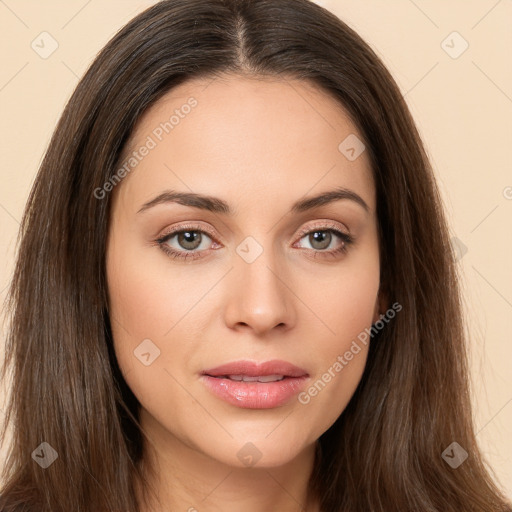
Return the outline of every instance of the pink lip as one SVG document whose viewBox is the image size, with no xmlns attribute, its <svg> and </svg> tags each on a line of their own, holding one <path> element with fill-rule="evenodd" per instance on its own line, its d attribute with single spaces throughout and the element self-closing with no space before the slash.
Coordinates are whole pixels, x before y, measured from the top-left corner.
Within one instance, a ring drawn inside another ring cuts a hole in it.
<svg viewBox="0 0 512 512">
<path fill-rule="evenodd" d="M 238 361 L 222 365 L 202 372 L 201 379 L 208 389 L 218 397 L 237 407 L 255 409 L 265 409 L 277 407 L 283 405 L 287 402 L 303 388 L 309 374 L 303 369 L 284 361 L 274 360 L 261 363 L 249 361 Z M 272 382 L 251 382 L 237 381 L 227 378 L 228 375 L 239 375 L 251 377 L 278 375 L 283 375 L 284 379 Z"/>
</svg>

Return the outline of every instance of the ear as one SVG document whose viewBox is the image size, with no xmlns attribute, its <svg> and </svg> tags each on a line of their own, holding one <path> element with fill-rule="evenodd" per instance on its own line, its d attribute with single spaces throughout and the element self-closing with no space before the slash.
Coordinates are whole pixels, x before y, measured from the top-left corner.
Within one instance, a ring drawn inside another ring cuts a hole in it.
<svg viewBox="0 0 512 512">
<path fill-rule="evenodd" d="M 387 291 L 381 288 L 379 290 L 375 305 L 373 319 L 373 323 L 377 322 L 384 313 L 388 310 L 390 306 L 389 304 L 389 300 Z"/>
</svg>

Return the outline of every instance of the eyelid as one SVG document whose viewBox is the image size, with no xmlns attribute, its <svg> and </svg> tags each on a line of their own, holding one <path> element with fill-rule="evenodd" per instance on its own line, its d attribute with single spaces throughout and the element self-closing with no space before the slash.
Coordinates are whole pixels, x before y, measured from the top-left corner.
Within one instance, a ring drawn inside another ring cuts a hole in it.
<svg viewBox="0 0 512 512">
<path fill-rule="evenodd" d="M 179 226 L 167 229 L 157 236 L 157 241 L 160 241 L 170 236 L 187 230 L 194 231 L 204 232 L 208 235 L 213 239 L 216 240 L 217 238 L 212 229 L 206 227 L 201 224 L 196 224 L 192 221 L 191 223 L 180 224 Z"/>
<path fill-rule="evenodd" d="M 305 235 L 310 233 L 311 231 L 316 229 L 321 230 L 326 230 L 333 229 L 339 231 L 348 236 L 351 236 L 350 231 L 347 227 L 342 224 L 338 223 L 333 223 L 335 222 L 327 219 L 323 221 L 315 221 L 315 224 L 307 226 L 300 230 L 297 236 L 301 238 Z"/>
</svg>

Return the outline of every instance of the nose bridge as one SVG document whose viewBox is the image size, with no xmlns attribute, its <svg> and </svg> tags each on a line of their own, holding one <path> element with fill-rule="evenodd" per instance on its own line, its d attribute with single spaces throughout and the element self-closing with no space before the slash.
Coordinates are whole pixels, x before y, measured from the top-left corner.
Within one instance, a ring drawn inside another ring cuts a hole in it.
<svg viewBox="0 0 512 512">
<path fill-rule="evenodd" d="M 226 321 L 233 327 L 241 323 L 249 326 L 259 333 L 263 332 L 281 324 L 289 326 L 293 319 L 292 303 L 289 288 L 286 283 L 288 273 L 282 271 L 282 263 L 271 246 L 267 246 L 252 237 L 247 237 L 237 246 L 234 261 L 234 271 L 231 276 L 232 284 Z M 268 233 L 264 240 L 269 244 L 272 236 Z"/>
</svg>

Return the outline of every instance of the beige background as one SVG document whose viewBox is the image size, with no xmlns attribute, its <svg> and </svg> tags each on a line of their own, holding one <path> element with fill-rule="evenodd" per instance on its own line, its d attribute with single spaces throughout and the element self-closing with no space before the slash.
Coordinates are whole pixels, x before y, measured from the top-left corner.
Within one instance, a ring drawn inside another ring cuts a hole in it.
<svg viewBox="0 0 512 512">
<path fill-rule="evenodd" d="M 476 425 L 480 445 L 508 495 L 512 497 L 512 185 L 510 145 L 512 141 L 512 0 L 387 0 L 327 0 L 316 2 L 330 9 L 357 31 L 374 49 L 391 71 L 404 94 L 428 148 L 442 191 L 456 243 L 461 250 L 460 266 L 467 305 L 468 328 L 471 333 L 472 374 Z M 16 236 L 25 201 L 51 134 L 67 100 L 91 60 L 116 31 L 135 15 L 156 2 L 147 0 L 46 0 L 0 0 L 0 110 L 1 175 L 0 202 L 0 298 L 2 301 L 12 272 Z M 57 51 L 44 60 L 30 46 L 46 30 L 58 43 Z M 4 418 L 0 399 L 0 422 Z M 5 451 L 3 446 L 0 457 L 2 463 Z"/>
</svg>

